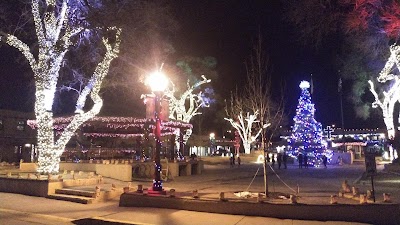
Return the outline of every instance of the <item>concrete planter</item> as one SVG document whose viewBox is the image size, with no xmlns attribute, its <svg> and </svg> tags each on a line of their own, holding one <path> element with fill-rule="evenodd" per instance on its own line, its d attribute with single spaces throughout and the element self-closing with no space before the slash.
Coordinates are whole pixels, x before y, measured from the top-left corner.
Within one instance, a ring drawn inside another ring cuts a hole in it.
<svg viewBox="0 0 400 225">
<path fill-rule="evenodd" d="M 0 192 L 4 192 L 15 193 L 33 196 L 45 197 L 49 194 L 54 194 L 55 190 L 63 187 L 63 182 L 55 180 L 44 180 L 30 179 L 10 178 L 6 178 L 0 177 Z"/>
<path fill-rule="evenodd" d="M 43 179 L 44 176 L 40 179 L 35 178 L 33 175 L 32 178 L 20 178 L 13 176 L 15 177 L 0 177 L 0 192 L 16 193 L 20 194 L 33 196 L 46 197 L 51 194 L 54 194 L 57 189 L 74 186 L 84 186 L 101 184 L 102 180 L 99 178 L 73 179 L 64 180 L 62 179 L 53 179 L 49 180 L 47 179 Z"/>
<path fill-rule="evenodd" d="M 165 208 L 205 212 L 214 213 L 269 217 L 287 219 L 309 220 L 332 221 L 340 221 L 359 222 L 375 224 L 396 224 L 400 221 L 399 204 L 378 204 L 356 205 L 339 204 L 329 205 L 288 204 L 279 204 L 263 203 L 244 201 L 224 201 L 205 199 L 172 198 L 167 196 L 151 196 L 134 193 L 125 193 L 121 195 L 119 205 L 122 207 L 146 207 Z"/>
</svg>

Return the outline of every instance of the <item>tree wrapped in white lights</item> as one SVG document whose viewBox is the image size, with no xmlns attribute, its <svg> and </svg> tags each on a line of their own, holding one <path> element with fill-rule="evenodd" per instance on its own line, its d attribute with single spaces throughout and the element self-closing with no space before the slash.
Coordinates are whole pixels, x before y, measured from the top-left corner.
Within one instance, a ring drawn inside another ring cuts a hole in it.
<svg viewBox="0 0 400 225">
<path fill-rule="evenodd" d="M 386 64 L 382 70 L 377 78 L 379 83 L 386 83 L 391 81 L 389 91 L 383 91 L 382 95 L 380 96 L 375 89 L 374 83 L 370 80 L 368 81 L 370 85 L 370 90 L 373 95 L 375 99 L 372 105 L 373 108 L 381 108 L 388 135 L 388 139 L 394 140 L 396 133 L 394 122 L 394 116 L 393 116 L 395 104 L 400 101 L 400 81 L 399 74 L 392 74 L 393 68 L 396 65 L 398 73 L 400 70 L 400 46 L 396 45 L 391 45 L 390 50 L 391 54 Z"/>
<path fill-rule="evenodd" d="M 395 131 L 393 117 L 393 112 L 395 103 L 400 100 L 400 83 L 399 76 L 391 73 L 394 65 L 396 65 L 398 70 L 400 68 L 400 46 L 392 45 L 390 49 L 391 54 L 385 66 L 380 73 L 377 79 L 379 83 L 385 83 L 392 80 L 391 88 L 387 91 L 383 91 L 383 99 L 381 99 L 375 89 L 374 83 L 370 80 L 368 81 L 370 85 L 370 92 L 374 95 L 375 99 L 372 105 L 374 109 L 375 108 L 380 107 L 382 110 L 384 121 L 387 128 L 388 138 L 393 139 L 395 136 Z"/>
<path fill-rule="evenodd" d="M 254 112 L 253 114 L 247 113 L 245 117 L 243 116 L 243 112 L 241 111 L 237 117 L 236 121 L 231 118 L 223 118 L 228 121 L 229 121 L 232 126 L 238 131 L 239 135 L 242 140 L 245 151 L 245 154 L 250 154 L 251 146 L 251 145 L 258 137 L 261 133 L 263 129 L 268 127 L 270 123 L 264 124 L 264 126 L 255 131 L 254 127 L 257 123 L 261 123 L 257 119 L 259 114 L 258 111 Z"/>
<path fill-rule="evenodd" d="M 202 79 L 192 85 L 189 84 L 189 79 L 187 82 L 187 87 L 186 91 L 182 93 L 179 97 L 175 97 L 176 90 L 174 85 L 171 80 L 172 88 L 165 91 L 165 95 L 169 100 L 169 118 L 175 120 L 184 122 L 188 124 L 194 116 L 202 114 L 199 109 L 203 107 L 209 107 L 209 104 L 204 98 L 202 91 L 197 92 L 199 93 L 194 93 L 196 89 L 202 85 L 211 82 L 211 80 L 202 75 Z M 183 140 L 185 144 L 192 134 L 191 128 L 184 133 Z M 179 135 L 177 135 L 177 143 L 178 139 Z"/>
<path fill-rule="evenodd" d="M 73 117 L 71 122 L 57 138 L 54 137 L 53 122 L 53 103 L 60 70 L 65 55 L 72 43 L 71 38 L 77 35 L 84 28 L 78 27 L 73 27 L 70 22 L 70 16 L 72 12 L 68 4 L 69 0 L 63 0 L 60 5 L 56 4 L 56 0 L 48 0 L 44 1 L 46 10 L 41 10 L 39 0 L 32 0 L 32 12 L 38 44 L 38 55 L 36 58 L 27 44 L 23 42 L 12 34 L 1 34 L 0 41 L 8 44 L 8 45 L 17 49 L 25 56 L 34 74 L 35 84 L 36 89 L 35 96 L 35 111 L 37 126 L 37 148 L 39 153 L 38 162 L 38 172 L 47 174 L 54 173 L 58 173 L 59 167 L 60 157 L 67 143 L 81 124 L 98 114 L 103 105 L 103 101 L 99 94 L 100 88 L 105 76 L 107 75 L 111 61 L 117 57 L 120 42 L 119 38 L 121 30 L 112 27 L 116 34 L 116 40 L 114 44 L 107 38 L 103 38 L 102 41 L 106 48 L 106 52 L 103 60 L 99 62 L 91 78 L 79 96 L 76 105 L 76 113 Z M 82 111 L 89 95 L 93 103 L 92 108 L 86 112 Z"/>
<path fill-rule="evenodd" d="M 212 82 L 203 75 L 201 80 L 190 86 L 188 79 L 187 86 L 187 90 L 180 95 L 179 97 L 175 97 L 175 85 L 171 82 L 173 87 L 165 92 L 165 96 L 169 98 L 169 109 L 170 111 L 169 118 L 175 120 L 181 121 L 187 123 L 189 123 L 192 118 L 197 115 L 202 114 L 198 110 L 203 107 L 209 107 L 209 103 L 204 99 L 201 91 L 194 93 L 194 91 L 201 85 Z"/>
</svg>

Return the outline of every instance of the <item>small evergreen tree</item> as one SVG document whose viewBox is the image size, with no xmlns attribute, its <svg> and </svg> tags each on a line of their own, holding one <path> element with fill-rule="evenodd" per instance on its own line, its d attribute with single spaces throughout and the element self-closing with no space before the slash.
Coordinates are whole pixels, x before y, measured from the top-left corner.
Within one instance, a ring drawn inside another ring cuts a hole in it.
<svg viewBox="0 0 400 225">
<path fill-rule="evenodd" d="M 321 123 L 317 122 L 314 117 L 315 111 L 314 105 L 311 100 L 311 96 L 309 91 L 310 85 L 308 81 L 303 81 L 300 83 L 301 93 L 297 107 L 295 117 L 293 118 L 294 122 L 293 130 L 291 136 L 290 143 L 294 151 L 299 151 L 312 152 L 323 148 L 322 141 L 322 127 Z"/>
</svg>

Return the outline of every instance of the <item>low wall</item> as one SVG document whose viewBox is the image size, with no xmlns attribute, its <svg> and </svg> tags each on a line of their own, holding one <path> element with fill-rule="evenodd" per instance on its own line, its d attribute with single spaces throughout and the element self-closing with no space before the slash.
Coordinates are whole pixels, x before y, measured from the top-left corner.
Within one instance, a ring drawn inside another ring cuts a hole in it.
<svg viewBox="0 0 400 225">
<path fill-rule="evenodd" d="M 75 171 L 93 172 L 97 171 L 96 170 L 96 168 L 97 164 L 87 163 L 81 163 L 65 162 L 61 162 L 60 165 L 60 172 L 64 171 L 62 170 Z"/>
<path fill-rule="evenodd" d="M 343 152 L 345 153 L 339 152 L 334 152 L 334 153 L 330 162 L 330 164 L 339 164 L 340 162 L 340 158 L 341 158 L 343 163 L 346 164 L 353 164 L 354 158 L 354 154 L 351 152 Z"/>
<path fill-rule="evenodd" d="M 161 162 L 163 173 L 164 176 L 168 168 L 168 177 L 172 177 L 192 175 L 201 174 L 204 169 L 204 162 L 200 160 L 191 160 L 187 162 L 167 162 L 163 160 Z M 133 174 L 133 178 L 152 178 L 155 170 L 153 162 L 133 162 L 132 166 Z"/>
<path fill-rule="evenodd" d="M 67 187 L 82 186 L 87 186 L 101 184 L 103 183 L 103 180 L 99 178 L 86 178 L 84 179 L 67 179 L 62 182 L 63 187 Z"/>
<path fill-rule="evenodd" d="M 99 175 L 123 181 L 131 181 L 132 179 L 132 166 L 128 164 L 111 164 L 89 163 L 77 163 L 65 162 L 61 162 L 60 165 L 60 171 L 66 170 L 71 171 L 71 170 L 75 171 L 94 172 Z"/>
<path fill-rule="evenodd" d="M 191 160 L 187 162 L 178 162 L 170 163 L 168 164 L 169 168 L 170 175 L 175 176 L 185 176 L 201 174 L 204 168 L 204 162 L 199 160 L 200 161 L 195 160 Z M 163 168 L 166 168 L 166 164 L 162 164 Z"/>
<path fill-rule="evenodd" d="M 392 164 L 385 164 L 384 167 L 385 171 L 395 172 L 396 173 L 400 173 L 400 164 L 394 163 L 390 163 Z"/>
<path fill-rule="evenodd" d="M 297 204 L 282 204 L 260 203 L 245 201 L 224 201 L 212 200 L 192 199 L 174 198 L 166 196 L 150 196 L 133 193 L 123 193 L 120 198 L 119 206 L 124 207 L 144 207 L 165 208 L 215 213 L 271 217 L 276 218 L 306 220 L 333 221 L 361 222 L 366 223 L 386 225 L 398 224 L 400 220 L 399 204 L 382 204 L 350 205 L 341 204 L 333 205 L 319 205 Z"/>
<path fill-rule="evenodd" d="M 36 172 L 38 167 L 37 163 L 22 163 L 24 162 L 20 163 L 20 170 L 24 171 L 35 172 Z"/>
<path fill-rule="evenodd" d="M 15 193 L 34 196 L 45 197 L 49 194 L 55 193 L 55 189 L 58 189 L 63 187 L 62 181 L 37 180 L 33 179 L 10 178 L 0 178 L 0 192 L 6 192 Z"/>
<path fill-rule="evenodd" d="M 105 177 L 109 177 L 115 179 L 128 182 L 132 180 L 132 167 L 131 165 L 121 164 L 93 164 L 96 165 L 96 173 Z"/>
<path fill-rule="evenodd" d="M 60 162 L 60 172 L 65 171 L 63 170 L 72 171 L 95 172 L 96 174 L 115 179 L 128 182 L 132 180 L 132 177 L 138 177 L 152 178 L 154 173 L 154 162 L 134 162 L 131 164 L 122 163 L 116 164 L 113 161 L 112 165 L 109 160 L 105 160 L 104 163 L 85 163 L 81 162 L 77 163 L 71 162 Z M 186 162 L 170 162 L 162 161 L 162 169 L 164 170 L 168 168 L 168 176 L 172 177 L 201 174 L 204 168 L 204 162 L 200 160 L 193 160 Z M 19 170 L 26 171 L 36 171 L 37 164 L 33 163 L 22 163 Z"/>
</svg>

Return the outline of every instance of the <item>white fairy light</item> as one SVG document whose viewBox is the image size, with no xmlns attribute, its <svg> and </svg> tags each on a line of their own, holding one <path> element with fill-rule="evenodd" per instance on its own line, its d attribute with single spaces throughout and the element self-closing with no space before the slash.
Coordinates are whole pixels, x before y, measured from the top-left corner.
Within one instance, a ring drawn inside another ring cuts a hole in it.
<svg viewBox="0 0 400 225">
<path fill-rule="evenodd" d="M 197 82 L 193 85 L 189 85 L 189 81 L 187 86 L 188 86 L 187 90 L 178 97 L 179 98 L 175 97 L 175 90 L 173 85 L 172 89 L 164 91 L 167 98 L 168 97 L 170 105 L 170 119 L 181 121 L 189 123 L 192 118 L 197 115 L 202 114 L 198 110 L 202 107 L 207 107 L 209 106 L 203 98 L 202 95 L 202 91 L 196 94 L 192 93 L 196 90 L 195 89 L 204 84 L 212 82 L 203 75 L 201 80 Z"/>
<path fill-rule="evenodd" d="M 394 66 L 396 65 L 398 70 L 400 70 L 400 46 L 392 45 L 390 49 L 391 54 L 387 62 L 377 78 L 378 82 L 383 83 L 390 81 L 392 82 L 391 86 L 388 91 L 383 91 L 383 99 L 381 99 L 376 90 L 373 81 L 369 80 L 370 90 L 373 95 L 375 99 L 372 105 L 373 108 L 381 108 L 389 139 L 394 139 L 395 135 L 395 130 L 393 114 L 396 102 L 400 101 L 400 80 L 398 75 L 391 73 Z"/>
<path fill-rule="evenodd" d="M 15 36 L 8 34 L 0 36 L 0 40 L 17 49 L 23 54 L 29 63 L 34 74 L 36 91 L 35 94 L 35 111 L 37 128 L 38 160 L 38 172 L 49 174 L 58 172 L 60 157 L 67 143 L 74 134 L 75 130 L 84 122 L 98 114 L 104 102 L 99 95 L 100 88 L 104 77 L 107 75 L 111 61 L 116 58 L 119 51 L 120 35 L 120 30 L 116 28 L 110 28 L 116 31 L 116 40 L 114 44 L 109 43 L 108 39 L 103 38 L 103 43 L 106 48 L 106 53 L 104 59 L 98 64 L 88 85 L 81 94 L 78 99 L 76 107 L 79 113 L 74 116 L 69 125 L 67 125 L 57 140 L 55 140 L 53 126 L 54 122 L 52 108 L 61 65 L 65 55 L 71 43 L 70 39 L 79 32 L 82 28 L 72 28 L 68 23 L 70 11 L 67 0 L 63 1 L 58 12 L 55 9 L 56 0 L 45 0 L 47 8 L 53 9 L 46 12 L 42 18 L 39 8 L 39 0 L 32 0 L 32 13 L 34 21 L 39 50 L 36 59 L 32 54 L 28 45 L 24 43 Z M 94 104 L 91 110 L 85 113 L 81 110 L 89 94 Z"/>
<path fill-rule="evenodd" d="M 253 135 L 254 131 L 253 130 L 253 125 L 260 122 L 260 121 L 257 120 L 259 112 L 257 111 L 253 114 L 247 113 L 246 117 L 243 117 L 243 112 L 241 112 L 238 116 L 238 121 L 235 121 L 231 118 L 223 118 L 228 121 L 229 121 L 234 128 L 238 131 L 239 135 L 242 140 L 245 151 L 246 154 L 250 154 L 250 151 L 251 145 L 257 138 L 261 133 L 261 131 L 271 125 L 268 123 L 266 124 L 261 128 Z"/>
<path fill-rule="evenodd" d="M 201 92 L 193 93 L 198 87 L 204 84 L 211 82 L 211 79 L 207 79 L 203 74 L 202 76 L 202 80 L 198 81 L 193 85 L 189 85 L 189 80 L 187 83 L 187 90 L 178 97 L 179 98 L 175 97 L 175 90 L 174 85 L 171 81 L 172 88 L 164 92 L 165 96 L 169 99 L 169 118 L 173 120 L 184 121 L 182 122 L 189 123 L 194 116 L 202 114 L 199 109 L 203 107 L 209 107 L 209 105 L 204 99 Z M 191 137 L 192 131 L 187 130 L 184 134 L 184 144 Z"/>
</svg>

